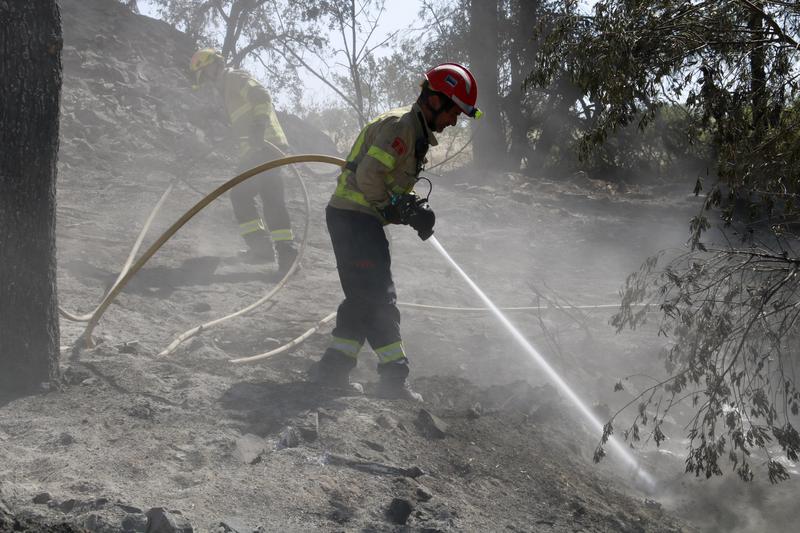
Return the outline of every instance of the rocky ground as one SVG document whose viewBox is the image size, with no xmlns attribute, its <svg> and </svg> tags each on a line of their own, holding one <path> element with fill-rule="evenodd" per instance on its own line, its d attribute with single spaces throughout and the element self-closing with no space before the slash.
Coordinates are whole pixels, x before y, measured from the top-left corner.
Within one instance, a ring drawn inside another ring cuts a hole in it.
<svg viewBox="0 0 800 533">
<path fill-rule="evenodd" d="M 95 331 L 98 347 L 71 352 L 86 324 L 62 320 L 63 387 L 39 396 L 0 399 L 0 531 L 146 531 L 208 531 L 750 531 L 765 531 L 791 522 L 794 480 L 776 492 L 730 480 L 705 483 L 682 475 L 680 425 L 662 452 L 646 445 L 635 456 L 658 481 L 656 488 L 643 486 L 613 456 L 596 466 L 591 460 L 598 435 L 496 321 L 486 313 L 403 306 L 403 334 L 413 361 L 412 382 L 426 399 L 422 405 L 373 398 L 374 360 L 367 349 L 353 378 L 366 384 L 367 395 L 345 395 L 317 390 L 305 382 L 305 370 L 324 350 L 330 325 L 293 350 L 254 364 L 231 364 L 230 359 L 265 352 L 293 339 L 335 309 L 341 296 L 322 211 L 334 185 L 330 167 L 301 167 L 312 209 L 307 215 L 297 181 L 287 191 L 298 235 L 309 220 L 308 247 L 301 268 L 265 306 L 191 338 L 170 355 L 158 355 L 181 332 L 250 304 L 276 285 L 275 268 L 242 264 L 237 258 L 238 239 L 226 197 L 204 210 L 165 245 L 111 306 Z M 65 69 L 59 185 L 59 292 L 62 308 L 81 314 L 92 310 L 112 283 L 152 207 L 171 183 L 173 188 L 145 240 L 146 246 L 206 193 L 233 175 L 224 123 L 202 92 L 191 92 L 184 66 L 195 45 L 163 23 L 131 14 L 113 0 L 63 0 Z M 623 278 L 657 249 L 680 245 L 693 203 L 680 186 L 623 187 L 578 176 L 558 181 L 499 173 L 477 176 L 466 167 L 440 175 L 431 173 L 437 238 L 491 298 L 503 306 L 550 305 L 552 310 L 508 312 L 511 319 L 602 418 L 628 402 L 643 383 L 629 379 L 623 392 L 611 392 L 621 376 L 657 372 L 663 342 L 649 329 L 617 336 L 606 323 L 613 309 L 573 309 L 572 305 L 614 304 Z M 472 308 L 481 304 L 435 250 L 404 227 L 392 231 L 394 269 L 401 302 Z M 284 114 L 295 153 L 335 153 L 331 143 Z"/>
</svg>

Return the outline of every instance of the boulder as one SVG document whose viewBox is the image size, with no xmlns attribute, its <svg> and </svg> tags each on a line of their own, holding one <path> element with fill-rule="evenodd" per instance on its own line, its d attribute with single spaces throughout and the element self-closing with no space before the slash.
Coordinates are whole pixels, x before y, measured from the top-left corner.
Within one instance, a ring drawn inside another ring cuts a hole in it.
<svg viewBox="0 0 800 533">
<path fill-rule="evenodd" d="M 193 528 L 188 520 L 178 511 L 170 511 L 161 507 L 155 507 L 147 511 L 147 525 L 144 533 L 193 533 Z"/>
<path fill-rule="evenodd" d="M 290 426 L 286 428 L 281 432 L 277 446 L 278 449 L 288 448 L 292 448 L 297 447 L 300 443 L 300 435 L 296 428 Z"/>
<path fill-rule="evenodd" d="M 421 409 L 415 422 L 415 424 L 421 433 L 429 438 L 438 439 L 442 439 L 446 437 L 449 425 L 425 409 Z"/>
<path fill-rule="evenodd" d="M 394 498 L 390 504 L 386 512 L 387 518 L 390 522 L 401 525 L 405 525 L 409 517 L 413 510 L 413 506 L 409 500 L 401 498 Z"/>
</svg>

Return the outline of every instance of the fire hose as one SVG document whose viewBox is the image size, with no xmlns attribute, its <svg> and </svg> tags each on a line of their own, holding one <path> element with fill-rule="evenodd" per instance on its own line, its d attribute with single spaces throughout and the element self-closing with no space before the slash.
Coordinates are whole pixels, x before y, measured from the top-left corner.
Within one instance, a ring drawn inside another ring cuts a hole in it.
<svg viewBox="0 0 800 533">
<path fill-rule="evenodd" d="M 130 252 L 117 278 L 111 286 L 113 288 L 125 275 L 128 271 L 152 222 L 172 189 L 174 185 L 170 184 L 151 211 Z M 91 312 L 81 315 L 66 310 L 59 306 L 58 310 L 62 317 L 68 320 L 76 322 L 88 322 L 96 312 L 97 308 Z"/>
<path fill-rule="evenodd" d="M 92 347 L 93 343 L 91 335 L 105 311 L 126 285 L 157 251 L 184 225 L 200 211 L 221 195 L 240 183 L 256 175 L 281 166 L 312 162 L 329 163 L 341 167 L 345 164 L 344 160 L 332 156 L 313 154 L 302 154 L 280 158 L 267 162 L 239 174 L 218 187 L 198 202 L 166 230 L 144 253 L 132 266 L 131 263 L 155 215 L 171 190 L 172 186 L 167 189 L 149 216 L 116 281 L 92 314 L 78 315 L 60 309 L 61 315 L 70 320 L 88 322 L 87 327 L 76 342 L 73 349 L 77 351 L 84 347 Z M 181 343 L 195 335 L 220 323 L 248 312 L 262 305 L 281 289 L 296 270 L 305 250 L 309 226 L 308 215 L 310 211 L 308 192 L 301 176 L 297 173 L 305 198 L 307 218 L 301 245 L 298 255 L 294 263 L 277 285 L 261 298 L 238 311 L 195 327 L 181 334 L 158 355 L 163 356 L 174 352 Z M 285 352 L 301 343 L 320 328 L 337 317 L 335 312 L 326 316 L 313 327 L 287 344 L 268 352 L 244 358 L 232 359 L 232 363 L 242 363 L 260 360 Z M 461 312 L 488 312 L 489 308 L 442 306 L 398 302 L 399 306 L 422 309 Z M 552 308 L 547 306 L 528 306 L 526 307 L 505 307 L 501 310 L 514 311 L 544 310 Z M 578 309 L 618 308 L 618 304 L 568 306 Z"/>
<path fill-rule="evenodd" d="M 312 154 L 304 154 L 284 157 L 264 163 L 248 170 L 232 178 L 218 187 L 198 202 L 169 227 L 142 255 L 127 271 L 109 291 L 94 311 L 88 321 L 87 327 L 76 342 L 74 349 L 77 353 L 82 347 L 93 347 L 93 341 L 91 335 L 106 310 L 116 297 L 133 277 L 162 246 L 182 227 L 199 212 L 217 198 L 240 183 L 254 176 L 281 166 L 298 163 L 316 162 L 333 164 L 340 167 L 346 164 L 344 160 L 332 156 Z M 283 279 L 263 300 L 264 301 L 282 287 L 285 282 L 297 268 L 297 259 Z"/>
</svg>

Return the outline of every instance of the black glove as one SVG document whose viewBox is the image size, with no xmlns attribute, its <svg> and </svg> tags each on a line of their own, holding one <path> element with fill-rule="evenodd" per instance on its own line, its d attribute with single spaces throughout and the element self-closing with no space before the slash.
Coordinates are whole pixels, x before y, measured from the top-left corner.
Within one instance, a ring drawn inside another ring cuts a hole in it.
<svg viewBox="0 0 800 533">
<path fill-rule="evenodd" d="M 380 214 L 388 223 L 395 224 L 409 224 L 409 219 L 413 214 L 416 208 L 416 204 L 419 198 L 412 194 L 404 194 L 391 197 L 389 204 L 383 208 L 379 210 Z"/>
<path fill-rule="evenodd" d="M 416 199 L 413 213 L 409 216 L 407 222 L 411 227 L 417 231 L 419 237 L 424 241 L 433 235 L 433 229 L 435 222 L 435 215 L 426 199 Z"/>
</svg>

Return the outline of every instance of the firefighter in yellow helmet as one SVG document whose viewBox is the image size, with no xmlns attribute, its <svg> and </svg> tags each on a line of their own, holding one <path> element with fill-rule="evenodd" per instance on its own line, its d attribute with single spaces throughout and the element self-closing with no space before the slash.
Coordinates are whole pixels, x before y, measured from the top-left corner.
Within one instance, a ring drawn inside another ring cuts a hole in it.
<svg viewBox="0 0 800 533">
<path fill-rule="evenodd" d="M 321 385 L 343 388 L 350 387 L 349 375 L 365 342 L 369 343 L 378 358 L 378 397 L 421 401 L 422 397 L 408 386 L 409 361 L 400 336 L 400 314 L 396 304 L 396 292 L 392 277 L 390 252 L 384 228 L 388 224 L 410 225 L 424 241 L 433 234 L 435 216 L 426 199 L 415 194 L 414 186 L 425 163 L 428 147 L 437 144 L 435 134 L 456 123 L 460 115 L 477 118 L 482 115 L 476 106 L 478 86 L 469 70 L 459 64 L 445 63 L 427 71 L 416 104 L 380 115 L 361 131 L 347 158 L 347 164 L 339 177 L 337 186 L 326 209 L 326 219 L 336 259 L 338 272 L 345 297 L 338 309 L 337 320 L 330 344 L 321 359 L 311 369 L 311 380 Z"/>
<path fill-rule="evenodd" d="M 233 133 L 239 142 L 239 172 L 282 156 L 267 141 L 284 151 L 288 148 L 287 139 L 278 120 L 268 91 L 245 71 L 226 67 L 223 56 L 211 48 L 205 48 L 196 52 L 191 59 L 190 68 L 195 75 L 197 85 L 207 82 L 213 83 L 219 92 L 231 124 Z M 276 250 L 279 272 L 284 273 L 291 267 L 297 255 L 289 215 L 284 200 L 284 169 L 277 169 L 252 177 L 231 190 L 230 197 L 241 235 L 248 247 L 243 253 L 246 260 L 253 262 L 273 262 Z M 256 196 L 260 196 L 263 209 L 263 219 L 256 204 Z"/>
</svg>

